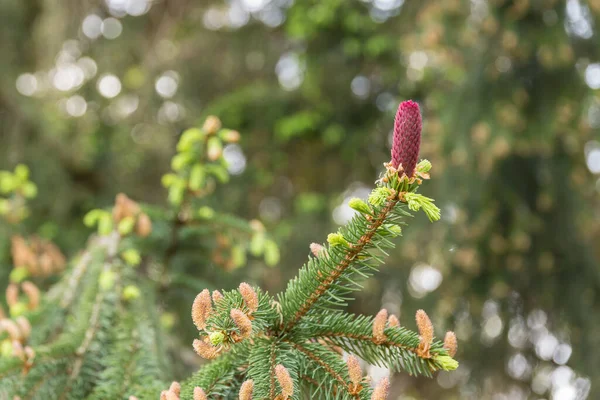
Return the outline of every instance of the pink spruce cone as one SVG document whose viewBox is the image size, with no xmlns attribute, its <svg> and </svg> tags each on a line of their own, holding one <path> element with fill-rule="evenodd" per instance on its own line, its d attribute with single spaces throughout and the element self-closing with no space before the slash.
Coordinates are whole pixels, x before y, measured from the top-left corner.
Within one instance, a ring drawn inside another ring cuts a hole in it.
<svg viewBox="0 0 600 400">
<path fill-rule="evenodd" d="M 391 163 L 395 169 L 402 165 L 404 173 L 410 178 L 414 175 L 416 165 L 418 160 L 421 137 L 422 121 L 419 106 L 416 102 L 410 100 L 400 103 L 395 119 L 393 139 L 393 143 L 391 153 L 392 158 Z"/>
</svg>

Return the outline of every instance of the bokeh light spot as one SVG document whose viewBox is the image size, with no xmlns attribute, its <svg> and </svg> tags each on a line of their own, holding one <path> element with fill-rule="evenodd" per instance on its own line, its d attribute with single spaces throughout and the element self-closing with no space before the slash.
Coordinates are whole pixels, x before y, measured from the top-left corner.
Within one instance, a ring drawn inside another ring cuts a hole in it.
<svg viewBox="0 0 600 400">
<path fill-rule="evenodd" d="M 174 96 L 178 88 L 178 77 L 176 73 L 172 71 L 168 71 L 161 76 L 156 80 L 155 87 L 156 92 L 163 98 L 170 98 Z"/>
<path fill-rule="evenodd" d="M 232 175 L 239 175 L 245 170 L 246 166 L 246 158 L 242 151 L 241 147 L 236 144 L 231 144 L 226 146 L 223 151 L 223 156 L 227 164 L 228 171 Z"/>
<path fill-rule="evenodd" d="M 38 87 L 37 79 L 34 75 L 29 73 L 26 73 L 19 76 L 16 81 L 16 87 L 19 93 L 26 96 L 30 96 L 34 95 Z"/>
<path fill-rule="evenodd" d="M 99 37 L 102 33 L 102 27 L 103 21 L 99 16 L 94 14 L 90 14 L 83 20 L 82 27 L 82 31 L 86 37 L 91 39 L 95 39 Z"/>
<path fill-rule="evenodd" d="M 585 73 L 585 80 L 588 86 L 593 89 L 600 89 L 600 63 L 595 63 L 587 66 Z"/>
<path fill-rule="evenodd" d="M 120 21 L 116 19 L 111 17 L 104 20 L 101 28 L 103 36 L 108 39 L 114 39 L 118 37 L 122 32 L 122 25 Z"/>
<path fill-rule="evenodd" d="M 74 95 L 67 99 L 65 106 L 68 114 L 73 117 L 79 117 L 83 116 L 86 112 L 87 108 L 87 102 L 82 96 L 78 95 Z"/>
<path fill-rule="evenodd" d="M 120 80 L 115 75 L 107 74 L 100 77 L 97 84 L 97 88 L 100 94 L 104 97 L 109 98 L 113 98 L 117 96 L 120 92 L 122 87 Z"/>
</svg>

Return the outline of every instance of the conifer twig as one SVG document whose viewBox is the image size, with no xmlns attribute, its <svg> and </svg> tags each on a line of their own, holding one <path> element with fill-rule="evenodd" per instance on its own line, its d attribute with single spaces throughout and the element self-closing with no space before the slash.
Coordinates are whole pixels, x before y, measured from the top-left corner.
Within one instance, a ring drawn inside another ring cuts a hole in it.
<svg viewBox="0 0 600 400">
<path fill-rule="evenodd" d="M 332 273 L 323 280 L 315 292 L 313 292 L 295 314 L 291 321 L 285 326 L 285 330 L 290 331 L 303 316 L 309 311 L 312 306 L 331 286 L 341 275 L 356 259 L 362 251 L 365 246 L 369 243 L 379 227 L 383 224 L 388 214 L 398 202 L 397 194 L 393 193 L 388 199 L 386 206 L 380 212 L 372 221 L 368 229 L 355 245 L 351 246 L 343 260 L 338 265 Z"/>
</svg>

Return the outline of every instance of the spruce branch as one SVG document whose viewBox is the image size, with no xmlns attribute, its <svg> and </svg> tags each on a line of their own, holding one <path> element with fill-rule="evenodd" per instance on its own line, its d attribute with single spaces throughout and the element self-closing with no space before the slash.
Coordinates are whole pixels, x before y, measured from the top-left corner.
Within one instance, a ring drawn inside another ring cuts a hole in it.
<svg viewBox="0 0 600 400">
<path fill-rule="evenodd" d="M 341 260 L 332 267 L 327 275 L 317 273 L 312 275 L 316 275 L 318 285 L 309 293 L 306 292 L 304 287 L 301 288 L 303 277 L 303 271 L 307 275 L 311 273 L 310 269 L 311 265 L 301 271 L 299 277 L 290 282 L 286 291 L 282 296 L 280 302 L 285 305 L 292 302 L 290 310 L 286 310 L 291 316 L 285 324 L 285 330 L 291 330 L 303 316 L 307 314 L 314 304 L 335 285 L 341 276 L 362 254 L 364 248 L 370 243 L 380 226 L 385 222 L 388 215 L 393 209 L 399 201 L 396 194 L 392 192 L 388 198 L 384 206 L 369 223 L 364 216 L 354 217 L 357 219 L 365 219 L 366 229 L 355 244 L 350 244 L 349 248 L 343 253 L 337 252 L 330 250 L 332 259 L 335 255 Z M 330 292 L 331 296 L 335 298 L 335 294 Z"/>
<path fill-rule="evenodd" d="M 132 282 L 136 279 L 132 269 L 120 256 L 124 250 L 123 237 L 133 232 L 133 224 L 129 233 L 113 224 L 114 229 L 89 241 L 88 247 L 63 278 L 41 301 L 38 308 L 26 314 L 32 321 L 30 345 L 24 348 L 24 357 L 0 357 L 0 396 L 7 394 L 24 398 L 89 399 L 122 398 L 135 394 L 145 398 L 155 395 L 160 385 L 159 355 L 155 351 L 155 339 L 148 312 L 143 302 L 137 300 L 140 291 Z M 132 333 L 141 328 L 146 332 L 143 339 Z M 24 290 L 31 298 L 31 287 Z M 120 322 L 129 321 L 130 325 L 122 326 Z M 26 325 L 19 319 L 24 330 Z M 103 218 L 106 214 L 102 212 L 99 217 Z M 142 346 L 145 351 L 138 351 Z"/>
<path fill-rule="evenodd" d="M 307 363 L 306 371 L 312 370 L 315 371 L 322 370 L 328 376 L 337 395 L 353 398 L 359 398 L 350 385 L 350 378 L 348 374 L 347 369 L 339 355 L 327 349 L 322 346 L 309 343 L 293 343 L 294 348 L 304 356 Z"/>
<path fill-rule="evenodd" d="M 430 357 L 423 357 L 419 349 L 420 341 L 419 334 L 402 327 L 390 325 L 389 321 L 380 334 L 377 327 L 378 336 L 375 335 L 376 318 L 349 314 L 337 312 L 317 318 L 310 318 L 303 322 L 298 331 L 304 333 L 297 338 L 308 337 L 326 340 L 330 346 L 336 346 L 351 354 L 355 354 L 372 364 L 389 368 L 395 371 L 405 371 L 412 375 L 423 375 L 430 376 L 432 371 L 440 369 L 435 363 L 438 357 L 450 354 L 440 342 L 435 342 L 430 345 Z"/>
<path fill-rule="evenodd" d="M 380 381 L 374 389 L 363 379 L 357 356 L 372 364 L 415 375 L 431 376 L 435 371 L 456 369 L 458 364 L 453 358 L 457 346 L 455 334 L 448 332 L 443 343 L 435 339 L 431 322 L 425 311 L 419 310 L 416 315 L 418 332 L 411 331 L 400 325 L 399 319 L 382 309 L 375 317 L 348 314 L 342 309 L 352 297 L 352 292 L 362 289 L 361 282 L 369 277 L 394 245 L 392 239 L 402 235 L 401 227 L 414 211 L 423 209 L 432 221 L 439 219 L 439 211 L 431 199 L 416 193 L 424 179 L 428 179 L 431 163 L 425 160 L 417 164 L 421 124 L 418 104 L 410 102 L 400 105 L 399 112 L 407 114 L 397 117 L 391 163 L 385 164 L 386 170 L 366 202 L 360 199 L 351 199 L 350 206 L 357 212 L 348 224 L 328 236 L 326 245 L 311 243 L 309 259 L 283 293 L 274 298 L 259 289 L 242 282 L 238 290 L 227 292 L 201 292 L 194 303 L 192 314 L 201 336 L 193 343 L 199 354 L 217 359 L 183 384 L 182 399 L 194 390 L 202 394 L 193 399 L 233 398 L 239 394 L 239 399 L 299 400 L 308 396 L 319 399 L 382 400 L 388 396 L 390 383 L 387 378 Z M 223 366 L 230 381 L 223 381 L 222 392 L 216 393 L 210 383 L 222 378 L 211 371 L 210 365 Z M 344 352 L 348 354 L 347 363 L 343 357 Z"/>
<path fill-rule="evenodd" d="M 236 374 L 236 370 L 242 365 L 243 353 L 238 358 L 231 355 L 224 356 L 203 366 L 193 375 L 182 384 L 181 395 L 182 399 L 193 399 L 195 388 L 201 388 L 207 397 L 212 398 L 227 398 L 229 393 L 234 393 L 232 389 L 238 381 Z"/>
</svg>

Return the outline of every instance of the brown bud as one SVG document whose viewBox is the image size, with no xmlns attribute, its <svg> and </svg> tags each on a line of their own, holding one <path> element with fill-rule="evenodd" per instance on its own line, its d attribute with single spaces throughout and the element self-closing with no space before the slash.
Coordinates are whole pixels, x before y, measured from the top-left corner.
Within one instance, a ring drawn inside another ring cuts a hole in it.
<svg viewBox="0 0 600 400">
<path fill-rule="evenodd" d="M 160 399 L 163 400 L 180 400 L 178 395 L 170 391 L 162 391 L 161 394 Z"/>
<path fill-rule="evenodd" d="M 35 357 L 35 352 L 31 347 L 27 346 L 24 349 L 24 354 L 23 361 L 25 361 L 24 365 L 23 370 L 22 369 L 23 374 L 27 374 L 30 369 L 33 365 Z"/>
<path fill-rule="evenodd" d="M 24 351 L 26 358 L 29 363 L 32 363 L 35 358 L 35 351 L 30 346 L 26 346 L 24 349 Z"/>
<path fill-rule="evenodd" d="M 32 275 L 36 275 L 40 273 L 40 269 L 38 266 L 38 257 L 35 251 L 31 248 L 27 248 L 26 252 L 24 255 L 24 264 Z"/>
<path fill-rule="evenodd" d="M 179 383 L 175 381 L 173 382 L 172 382 L 168 390 L 174 393 L 178 396 L 180 395 L 181 387 Z"/>
<path fill-rule="evenodd" d="M 394 315 L 393 314 L 389 316 L 388 321 L 388 326 L 391 327 L 400 327 L 400 323 L 398 318 Z"/>
<path fill-rule="evenodd" d="M 136 202 L 132 200 L 126 195 L 122 193 L 118 193 L 115 200 L 115 205 L 113 209 L 113 218 L 115 222 L 120 222 L 123 218 L 131 216 L 134 217 L 138 215 L 140 211 L 140 207 Z"/>
<path fill-rule="evenodd" d="M 218 349 L 210 344 L 196 338 L 193 342 L 193 347 L 197 354 L 206 359 L 213 359 L 217 357 L 218 353 Z"/>
<path fill-rule="evenodd" d="M 244 282 L 239 285 L 239 290 L 246 305 L 251 312 L 255 312 L 258 308 L 258 297 L 256 291 L 247 283 Z"/>
<path fill-rule="evenodd" d="M 375 317 L 373 321 L 373 325 L 372 329 L 373 333 L 373 338 L 376 343 L 380 343 L 384 342 L 387 338 L 384 331 L 388 317 L 388 313 L 386 309 L 381 309 Z"/>
<path fill-rule="evenodd" d="M 197 295 L 194 301 L 192 308 L 192 319 L 198 330 L 202 330 L 206 328 L 206 322 L 208 318 L 212 311 L 212 306 L 210 292 L 205 288 L 202 292 Z"/>
<path fill-rule="evenodd" d="M 49 254 L 43 253 L 39 258 L 39 266 L 41 270 L 41 273 L 46 276 L 51 274 L 53 271 L 53 267 L 54 263 L 52 258 L 51 258 Z"/>
<path fill-rule="evenodd" d="M 290 398 L 293 394 L 294 388 L 293 382 L 289 373 L 287 369 L 283 365 L 279 364 L 275 368 L 275 374 L 280 386 L 282 390 L 282 396 L 286 399 Z"/>
<path fill-rule="evenodd" d="M 136 224 L 135 229 L 136 234 L 141 237 L 145 237 L 149 236 L 152 231 L 152 224 L 151 220 L 147 214 L 143 213 L 141 213 L 138 217 Z"/>
<path fill-rule="evenodd" d="M 420 336 L 420 341 L 418 351 L 419 356 L 424 357 L 430 357 L 429 350 L 431 345 L 433 341 L 433 326 L 430 319 L 424 310 L 418 310 L 416 314 L 416 320 L 417 326 Z"/>
<path fill-rule="evenodd" d="M 253 231 L 258 232 L 265 232 L 266 229 L 265 228 L 264 224 L 260 221 L 256 219 L 254 219 L 250 221 L 249 224 Z"/>
<path fill-rule="evenodd" d="M 203 389 L 199 387 L 195 387 L 193 393 L 193 400 L 208 400 L 206 395 Z"/>
<path fill-rule="evenodd" d="M 22 339 L 22 333 L 17 324 L 13 321 L 9 319 L 4 319 L 0 320 L 0 333 L 3 332 L 7 332 L 10 337 L 10 339 L 14 341 L 18 341 Z"/>
<path fill-rule="evenodd" d="M 347 359 L 347 366 L 349 374 L 350 379 L 353 385 L 356 387 L 361 384 L 362 378 L 362 372 L 358 358 L 350 354 Z"/>
<path fill-rule="evenodd" d="M 126 204 L 126 216 L 132 216 L 134 217 L 138 215 L 141 211 L 140 207 L 137 202 L 134 201 L 128 198 L 128 202 Z"/>
<path fill-rule="evenodd" d="M 246 314 L 244 314 L 241 310 L 237 309 L 231 309 L 230 314 L 231 317 L 240 332 L 240 336 L 243 338 L 246 338 L 250 336 L 252 331 L 252 325 L 251 321 Z"/>
<path fill-rule="evenodd" d="M 13 355 L 19 358 L 24 361 L 26 360 L 26 356 L 22 345 L 18 340 L 14 340 L 12 341 Z"/>
<path fill-rule="evenodd" d="M 211 115 L 212 116 L 208 116 L 203 125 L 203 130 L 208 134 L 213 134 L 217 132 L 221 127 L 221 122 L 219 118 Z"/>
<path fill-rule="evenodd" d="M 118 223 L 120 221 L 125 217 L 125 208 L 124 204 L 126 201 L 127 197 L 124 193 L 119 193 L 118 195 L 117 193 L 115 200 L 115 204 L 112 211 L 113 220 Z M 163 397 L 161 392 L 161 398 Z"/>
<path fill-rule="evenodd" d="M 53 261 L 53 263 L 57 270 L 59 270 L 63 269 L 66 263 L 66 261 L 65 257 L 58 247 L 54 244 L 48 241 L 48 245 L 46 249 L 46 253 L 50 256 Z"/>
<path fill-rule="evenodd" d="M 7 286 L 6 291 L 6 301 L 9 306 L 10 307 L 14 306 L 18 301 L 19 291 L 17 284 L 13 283 L 11 283 Z"/>
<path fill-rule="evenodd" d="M 236 143 L 240 141 L 241 136 L 239 132 L 234 130 L 229 130 L 224 134 L 223 138 L 226 142 L 231 143 Z"/>
<path fill-rule="evenodd" d="M 223 299 L 223 296 L 221 292 L 217 290 L 214 290 L 212 293 L 212 299 L 215 304 L 216 305 L 219 301 Z"/>
<path fill-rule="evenodd" d="M 241 386 L 239 393 L 239 400 L 252 400 L 253 384 L 254 384 L 253 380 L 246 380 Z"/>
<path fill-rule="evenodd" d="M 16 235 L 11 237 L 11 253 L 13 261 L 13 265 L 16 267 L 28 265 L 29 260 L 29 256 L 30 250 L 25 241 L 23 237 Z"/>
<path fill-rule="evenodd" d="M 29 337 L 31 333 L 31 325 L 29 321 L 25 317 L 21 316 L 20 316 L 15 320 L 21 333 L 21 337 L 24 339 L 30 338 Z"/>
<path fill-rule="evenodd" d="M 390 383 L 389 382 L 389 378 L 385 377 L 380 380 L 372 394 L 371 399 L 372 400 L 386 400 L 388 396 L 389 392 Z"/>
<path fill-rule="evenodd" d="M 310 246 L 311 253 L 316 257 L 318 257 L 322 256 L 325 249 L 321 244 L 315 243 L 311 243 Z"/>
<path fill-rule="evenodd" d="M 36 285 L 28 281 L 24 281 L 21 285 L 22 290 L 27 296 L 29 301 L 28 306 L 29 310 L 34 310 L 39 306 L 40 298 L 40 294 L 39 290 Z"/>
<path fill-rule="evenodd" d="M 448 354 L 453 358 L 456 354 L 458 348 L 457 339 L 455 333 L 451 331 L 448 331 L 445 336 L 444 341 L 444 348 L 448 349 Z"/>
</svg>

